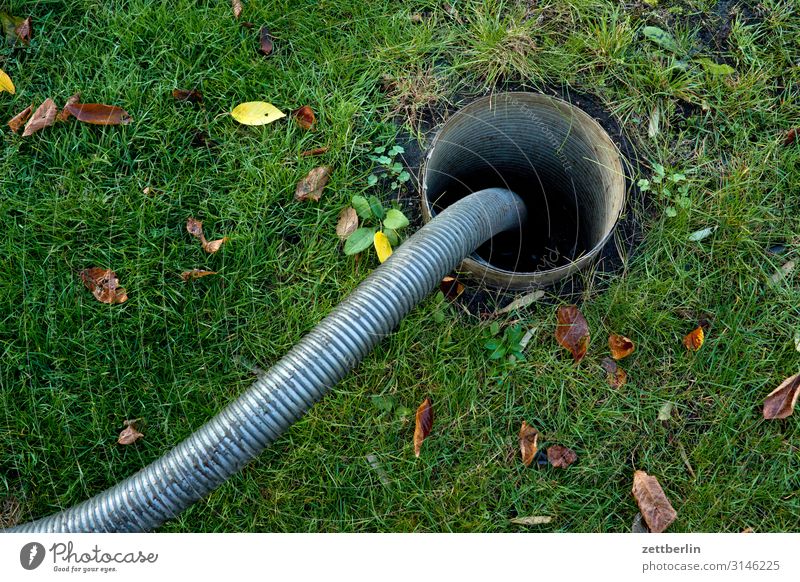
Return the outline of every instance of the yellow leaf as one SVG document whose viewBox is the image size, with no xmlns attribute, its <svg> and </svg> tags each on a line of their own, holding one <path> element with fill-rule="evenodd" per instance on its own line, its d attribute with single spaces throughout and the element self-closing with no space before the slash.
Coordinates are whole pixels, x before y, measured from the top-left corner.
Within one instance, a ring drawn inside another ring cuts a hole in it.
<svg viewBox="0 0 800 582">
<path fill-rule="evenodd" d="M 235 107 L 231 112 L 231 116 L 241 124 L 253 126 L 270 124 L 286 115 L 271 104 L 264 102 L 246 102 Z"/>
<path fill-rule="evenodd" d="M 0 93 L 6 91 L 11 94 L 15 94 L 15 87 L 10 77 L 0 68 Z"/>
<path fill-rule="evenodd" d="M 375 233 L 373 241 L 376 252 L 381 263 L 385 262 L 392 254 L 392 248 L 387 236 L 381 231 Z"/>
</svg>

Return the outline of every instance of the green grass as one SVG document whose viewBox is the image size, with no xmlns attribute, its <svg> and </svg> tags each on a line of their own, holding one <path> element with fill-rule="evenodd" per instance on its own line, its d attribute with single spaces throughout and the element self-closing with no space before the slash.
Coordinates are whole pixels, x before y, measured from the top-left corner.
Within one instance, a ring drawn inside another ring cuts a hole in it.
<svg viewBox="0 0 800 582">
<path fill-rule="evenodd" d="M 800 124 L 800 25 L 790 1 L 764 0 L 759 11 L 735 7 L 726 50 L 704 47 L 702 54 L 737 69 L 734 77 L 712 78 L 694 64 L 686 72 L 672 68 L 673 58 L 640 34 L 646 24 L 666 28 L 684 49 L 699 46 L 702 30 L 720 22 L 715 1 L 659 2 L 656 7 L 593 1 L 454 2 L 459 20 L 432 1 L 248 2 L 241 19 L 257 25 L 249 32 L 234 21 L 227 0 L 7 2 L 9 13 L 34 16 L 34 39 L 29 49 L 0 49 L 0 66 L 16 81 L 17 95 L 0 94 L 0 120 L 50 96 L 60 104 L 78 90 L 86 101 L 121 105 L 135 118 L 129 126 L 104 128 L 69 122 L 24 139 L 2 128 L 0 182 L 0 497 L 19 501 L 24 521 L 67 507 L 112 485 L 166 452 L 252 383 L 247 361 L 267 369 L 375 267 L 374 255 L 358 264 L 343 255 L 334 232 L 337 215 L 353 194 L 366 192 L 372 147 L 394 142 L 397 129 L 387 115 L 459 103 L 460 96 L 513 87 L 562 87 L 592 94 L 618 117 L 643 159 L 687 175 L 691 207 L 667 218 L 668 198 L 656 192 L 644 220 L 647 236 L 618 274 L 597 277 L 580 304 L 593 332 L 589 355 L 578 368 L 554 342 L 555 306 L 539 303 L 508 319 L 539 330 L 506 384 L 500 384 L 481 344 L 488 325 L 450 305 L 441 324 L 431 316 L 441 307 L 434 298 L 425 302 L 340 385 L 264 454 L 206 499 L 163 528 L 167 531 L 514 531 L 513 516 L 552 515 L 556 520 L 538 531 L 627 531 L 637 510 L 630 493 L 634 468 L 657 476 L 679 514 L 673 531 L 797 531 L 800 524 L 800 436 L 796 417 L 765 423 L 759 414 L 763 396 L 800 368 L 792 337 L 800 326 L 799 271 L 774 285 L 768 279 L 778 266 L 800 256 L 800 148 L 781 145 L 786 130 Z M 258 129 L 239 126 L 225 114 L 234 104 L 265 99 L 286 111 L 308 103 L 317 113 L 319 131 L 310 133 L 284 121 Z M 543 432 L 545 443 L 562 443 L 576 450 L 580 461 L 567 470 L 523 468 L 515 441 L 523 418 Z M 380 413 L 370 396 L 383 395 L 412 410 L 430 393 L 437 418 L 419 460 L 412 453 L 413 420 Z M 636 353 L 623 363 L 630 380 L 622 389 L 609 389 L 598 365 L 609 332 L 624 333 L 637 343 Z M 131 297 L 124 305 L 100 305 L 82 285 L 76 273 L 92 265 L 113 267 Z M 334 166 L 333 176 L 320 203 L 295 203 L 295 182 L 320 162 Z M 208 236 L 232 238 L 217 255 L 206 255 L 184 229 L 189 215 L 203 220 Z M 680 341 L 701 316 L 712 320 L 707 342 L 697 354 L 688 354 Z M 129 448 L 115 444 L 124 419 L 141 418 L 145 438 Z M 200 109 L 172 101 L 174 87 L 202 89 L 206 104 Z M 268 59 L 257 53 L 257 29 L 269 25 L 277 48 Z M 183 284 L 178 273 L 195 267 L 220 271 L 220 276 Z M 648 117 L 655 106 L 662 110 L 661 132 L 648 139 Z M 211 150 L 190 145 L 199 128 L 219 145 Z M 656 417 L 666 401 L 675 403 L 674 419 L 665 427 Z M 714 235 L 699 243 L 686 240 L 691 231 L 715 225 Z M 323 158 L 300 158 L 298 152 L 325 144 L 332 148 Z M 402 81 L 394 94 L 379 89 L 385 74 Z M 365 458 L 376 456 L 389 485 Z M 779 242 L 788 248 L 780 257 L 766 251 Z"/>
</svg>

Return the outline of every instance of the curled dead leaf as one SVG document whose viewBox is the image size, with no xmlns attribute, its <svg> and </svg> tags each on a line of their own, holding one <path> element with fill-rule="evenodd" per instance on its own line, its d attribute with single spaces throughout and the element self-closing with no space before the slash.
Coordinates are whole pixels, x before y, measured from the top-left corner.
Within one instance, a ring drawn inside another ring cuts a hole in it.
<svg viewBox="0 0 800 582">
<path fill-rule="evenodd" d="M 265 26 L 260 29 L 259 34 L 260 51 L 266 56 L 269 56 L 272 52 L 274 47 L 272 38 L 269 29 Z"/>
<path fill-rule="evenodd" d="M 105 269 L 98 267 L 94 267 L 80 271 L 80 276 L 84 284 L 92 293 L 97 300 L 103 303 L 110 304 L 119 304 L 127 301 L 128 297 L 125 289 L 121 288 L 115 272 L 109 269 Z"/>
<path fill-rule="evenodd" d="M 218 252 L 222 245 L 229 241 L 229 237 L 224 237 L 213 241 L 202 241 L 202 247 L 207 253 L 212 254 Z"/>
<path fill-rule="evenodd" d="M 202 248 L 208 253 L 211 254 L 216 253 L 224 243 L 228 242 L 229 238 L 225 237 L 212 241 L 207 241 L 204 235 L 202 225 L 202 221 L 197 220 L 190 216 L 187 220 L 187 232 L 196 238 L 201 241 Z"/>
<path fill-rule="evenodd" d="M 57 110 L 57 106 L 53 100 L 48 98 L 37 108 L 26 124 L 22 136 L 27 137 L 41 130 L 54 124 Z"/>
<path fill-rule="evenodd" d="M 33 105 L 30 105 L 21 112 L 12 118 L 8 123 L 9 127 L 13 133 L 17 133 L 19 130 L 26 122 L 30 116 L 33 110 Z"/>
<path fill-rule="evenodd" d="M 351 207 L 344 208 L 339 215 L 336 231 L 338 237 L 343 241 L 347 239 L 358 227 L 359 221 L 358 215 L 355 209 Z"/>
<path fill-rule="evenodd" d="M 128 125 L 132 120 L 131 116 L 123 109 L 116 106 L 94 103 L 73 103 L 65 106 L 65 110 L 79 121 L 90 124 L 97 125 Z"/>
<path fill-rule="evenodd" d="M 547 458 L 550 464 L 559 468 L 566 468 L 577 461 L 577 454 L 572 450 L 565 446 L 556 444 L 547 448 Z"/>
<path fill-rule="evenodd" d="M 292 114 L 295 120 L 300 127 L 306 130 L 312 130 L 316 120 L 315 115 L 311 107 L 306 105 L 292 112 Z"/>
<path fill-rule="evenodd" d="M 235 19 L 239 18 L 243 10 L 243 6 L 240 0 L 231 0 L 232 11 Z"/>
<path fill-rule="evenodd" d="M 413 441 L 414 445 L 415 456 L 419 458 L 423 441 L 427 438 L 431 431 L 434 417 L 433 414 L 431 397 L 427 397 L 417 409 L 415 419 L 415 429 Z"/>
<path fill-rule="evenodd" d="M 309 150 L 303 151 L 300 155 L 303 157 L 309 157 L 321 155 L 329 151 L 329 146 L 325 146 L 316 148 Z"/>
<path fill-rule="evenodd" d="M 69 106 L 76 104 L 80 102 L 80 93 L 76 93 L 70 97 L 65 104 L 64 108 L 58 114 L 56 118 L 58 122 L 63 122 L 68 120 L 72 116 L 68 109 Z"/>
<path fill-rule="evenodd" d="M 635 344 L 627 337 L 615 334 L 611 334 L 608 341 L 611 357 L 615 360 L 623 359 L 635 351 Z"/>
<path fill-rule="evenodd" d="M 190 271 L 186 271 L 181 273 L 181 277 L 184 282 L 212 275 L 218 274 L 217 272 L 213 271 L 194 269 Z"/>
<path fill-rule="evenodd" d="M 800 395 L 800 373 L 787 379 L 782 383 L 766 397 L 763 407 L 763 417 L 768 420 L 786 418 L 791 415 Z"/>
<path fill-rule="evenodd" d="M 313 169 L 297 184 L 295 195 L 296 200 L 301 201 L 312 200 L 316 202 L 321 198 L 322 192 L 330 177 L 331 172 L 331 168 L 327 166 L 321 166 Z"/>
<path fill-rule="evenodd" d="M 698 326 L 697 328 L 692 331 L 684 337 L 683 342 L 686 348 L 691 351 L 696 351 L 700 349 L 704 342 L 705 338 L 705 334 L 702 326 Z"/>
<path fill-rule="evenodd" d="M 459 297 L 464 292 L 465 286 L 458 279 L 451 276 L 446 276 L 440 283 L 440 290 L 446 298 L 452 301 Z"/>
<path fill-rule="evenodd" d="M 588 348 L 590 336 L 589 332 L 588 323 L 576 305 L 560 306 L 557 312 L 557 326 L 555 334 L 558 343 L 567 349 L 572 353 L 575 363 L 579 363 L 585 356 Z"/>
<path fill-rule="evenodd" d="M 519 434 L 519 443 L 521 454 L 523 464 L 527 467 L 531 464 L 538 449 L 538 438 L 539 434 L 537 430 L 525 421 L 523 420 Z"/>
<path fill-rule="evenodd" d="M 175 101 L 182 102 L 186 102 L 194 104 L 201 104 L 203 101 L 203 96 L 201 92 L 195 89 L 188 90 L 180 89 L 173 89 L 172 94 Z"/>
<path fill-rule="evenodd" d="M 677 513 L 671 505 L 657 479 L 638 469 L 634 474 L 632 493 L 647 525 L 653 533 L 660 533 L 666 530 L 671 523 L 676 519 Z"/>
<path fill-rule="evenodd" d="M 138 420 L 125 420 L 124 422 L 125 428 L 120 433 L 118 439 L 118 444 L 123 445 L 129 445 L 134 443 L 139 439 L 143 437 L 144 435 L 136 429 L 135 425 Z"/>
<path fill-rule="evenodd" d="M 624 385 L 627 380 L 627 374 L 625 370 L 616 363 L 612 358 L 604 357 L 601 361 L 601 367 L 606 371 L 608 384 L 614 388 L 618 388 Z"/>
</svg>

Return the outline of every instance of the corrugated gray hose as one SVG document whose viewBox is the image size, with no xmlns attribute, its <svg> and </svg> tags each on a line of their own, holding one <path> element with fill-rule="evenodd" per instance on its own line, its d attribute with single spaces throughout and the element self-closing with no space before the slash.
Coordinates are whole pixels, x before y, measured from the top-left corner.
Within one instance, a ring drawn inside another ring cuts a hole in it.
<svg viewBox="0 0 800 582">
<path fill-rule="evenodd" d="M 175 448 L 137 473 L 102 493 L 67 510 L 11 529 L 15 532 L 138 532 L 154 529 L 215 489 L 273 442 L 352 369 L 465 257 L 495 234 L 518 226 L 525 220 L 526 211 L 521 199 L 511 191 L 493 188 L 474 193 L 452 205 L 411 237 L 383 264 L 376 269 L 329 315 L 242 395 Z"/>
</svg>

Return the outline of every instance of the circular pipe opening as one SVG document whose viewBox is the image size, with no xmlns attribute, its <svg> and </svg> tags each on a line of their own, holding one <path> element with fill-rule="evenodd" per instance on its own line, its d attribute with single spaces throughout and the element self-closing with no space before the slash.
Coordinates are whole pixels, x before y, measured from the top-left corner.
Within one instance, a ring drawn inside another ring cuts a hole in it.
<svg viewBox="0 0 800 582">
<path fill-rule="evenodd" d="M 537 93 L 502 93 L 478 99 L 460 110 L 447 121 L 436 136 L 426 157 L 422 182 L 422 213 L 426 222 L 449 205 L 475 191 L 495 187 L 512 190 L 522 197 L 528 209 L 528 222 L 519 229 L 496 235 L 462 263 L 462 268 L 490 286 L 517 289 L 550 285 L 589 265 L 597 256 L 612 234 L 625 205 L 625 177 L 619 152 L 605 130 L 589 115 L 565 101 Z"/>
</svg>

